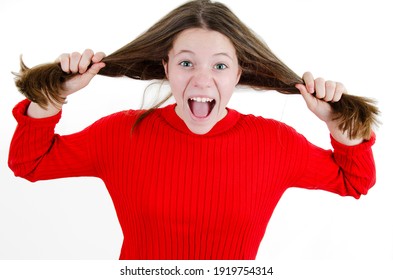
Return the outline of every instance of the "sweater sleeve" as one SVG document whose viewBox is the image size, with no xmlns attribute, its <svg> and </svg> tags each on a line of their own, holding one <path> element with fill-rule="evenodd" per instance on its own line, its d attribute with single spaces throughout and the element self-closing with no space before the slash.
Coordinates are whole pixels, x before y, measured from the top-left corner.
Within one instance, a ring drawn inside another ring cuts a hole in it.
<svg viewBox="0 0 393 280">
<path fill-rule="evenodd" d="M 337 142 L 331 135 L 331 143 L 334 150 L 324 150 L 306 141 L 307 148 L 304 149 L 306 162 L 305 167 L 297 183 L 297 186 L 312 189 L 320 189 L 332 192 L 344 196 L 351 196 L 358 199 L 362 195 L 367 194 L 369 189 L 376 183 L 376 172 L 374 159 L 371 147 L 375 142 L 375 134 L 373 133 L 371 139 L 355 146 L 347 146 Z"/>
<path fill-rule="evenodd" d="M 90 127 L 78 133 L 62 136 L 55 134 L 55 127 L 61 117 L 61 112 L 54 116 L 41 119 L 30 118 L 25 114 L 31 101 L 25 100 L 15 106 L 13 110 L 13 114 L 18 124 L 14 133 L 10 146 L 8 162 L 9 166 L 16 176 L 21 177 L 33 182 L 43 180 L 68 177 L 87 176 L 96 176 L 96 172 L 94 166 L 94 162 L 90 154 Z"/>
</svg>

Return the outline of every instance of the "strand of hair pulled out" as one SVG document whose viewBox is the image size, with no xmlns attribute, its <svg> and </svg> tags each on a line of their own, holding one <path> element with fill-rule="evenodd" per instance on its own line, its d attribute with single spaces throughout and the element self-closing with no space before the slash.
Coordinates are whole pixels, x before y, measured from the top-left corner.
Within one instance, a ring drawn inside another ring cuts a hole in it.
<svg viewBox="0 0 393 280">
<path fill-rule="evenodd" d="M 286 65 L 269 49 L 267 45 L 248 28 L 223 4 L 206 0 L 189 1 L 168 14 L 144 33 L 128 44 L 103 59 L 106 65 L 98 74 L 113 77 L 127 76 L 133 79 L 148 80 L 162 80 L 166 79 L 162 62 L 168 59 L 167 55 L 177 35 L 182 31 L 189 28 L 203 28 L 217 31 L 227 36 L 232 42 L 237 52 L 239 64 L 242 70 L 242 74 L 239 84 L 258 90 L 274 90 L 284 94 L 300 94 L 295 84 L 304 83 L 302 79 Z M 62 89 L 62 84 L 76 74 L 64 73 L 58 63 L 50 63 L 28 68 L 21 59 L 20 72 L 16 74 L 15 82 L 18 89 L 26 98 L 45 108 L 50 102 L 54 104 L 62 104 L 66 101 L 58 94 Z M 341 130 L 346 132 L 350 138 L 359 138 L 370 139 L 373 126 L 378 124 L 377 118 L 379 111 L 372 99 L 348 94 L 344 94 L 339 102 L 331 103 L 337 121 Z"/>
</svg>

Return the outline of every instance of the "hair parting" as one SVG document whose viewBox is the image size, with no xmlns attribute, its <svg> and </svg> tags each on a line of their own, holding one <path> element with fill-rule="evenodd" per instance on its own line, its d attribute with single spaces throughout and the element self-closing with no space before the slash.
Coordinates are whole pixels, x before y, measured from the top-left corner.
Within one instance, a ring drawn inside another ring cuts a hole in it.
<svg viewBox="0 0 393 280">
<path fill-rule="evenodd" d="M 113 77 L 126 76 L 133 79 L 146 80 L 167 80 L 162 62 L 168 60 L 168 53 L 171 48 L 176 37 L 181 31 L 191 28 L 202 28 L 217 31 L 228 37 L 234 45 L 242 72 L 239 85 L 247 86 L 256 90 L 274 90 L 284 94 L 300 94 L 295 84 L 304 84 L 303 80 L 286 65 L 269 49 L 267 45 L 236 17 L 229 8 L 220 3 L 207 0 L 194 0 L 186 3 L 170 12 L 145 32 L 134 40 L 101 60 L 107 65 L 97 74 Z M 18 89 L 25 97 L 45 108 L 50 102 L 54 104 L 62 104 L 66 101 L 59 95 L 63 83 L 75 75 L 64 73 L 58 63 L 48 63 L 28 68 L 20 58 L 20 72 L 16 74 L 15 82 Z M 347 132 L 350 138 L 359 138 L 370 139 L 373 126 L 378 124 L 377 118 L 379 111 L 373 99 L 344 94 L 339 102 L 331 104 L 340 129 Z M 152 108 L 142 112 L 134 125 L 133 129 L 151 112 L 163 104 L 169 97 Z"/>
</svg>

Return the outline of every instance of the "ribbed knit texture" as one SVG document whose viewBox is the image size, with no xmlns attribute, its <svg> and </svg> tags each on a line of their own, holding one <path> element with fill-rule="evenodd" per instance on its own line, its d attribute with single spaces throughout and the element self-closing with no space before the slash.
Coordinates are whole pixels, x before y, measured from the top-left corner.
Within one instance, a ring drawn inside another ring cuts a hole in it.
<svg viewBox="0 0 393 280">
<path fill-rule="evenodd" d="M 309 143 L 305 138 L 283 123 L 249 115 L 243 115 L 229 108 L 227 116 L 205 135 L 196 135 L 189 131 L 185 124 L 176 114 L 173 105 L 157 110 L 145 119 L 131 135 L 131 129 L 137 115 L 136 111 L 119 112 L 101 119 L 81 132 L 66 136 L 54 135 L 54 128 L 61 114 L 45 119 L 34 119 L 24 116 L 29 102 L 25 100 L 16 106 L 13 112 L 18 124 L 10 149 L 9 165 L 16 175 L 32 181 L 74 176 L 96 176 L 104 181 L 112 199 L 124 234 L 124 241 L 119 259 L 255 259 L 268 222 L 278 201 L 286 189 L 293 186 L 312 189 L 322 189 L 342 195 L 349 195 L 357 198 L 368 191 L 375 182 L 375 168 L 371 147 L 375 140 L 375 135 L 371 140 L 352 147 L 347 147 L 331 139 L 335 152 L 321 149 Z"/>
</svg>

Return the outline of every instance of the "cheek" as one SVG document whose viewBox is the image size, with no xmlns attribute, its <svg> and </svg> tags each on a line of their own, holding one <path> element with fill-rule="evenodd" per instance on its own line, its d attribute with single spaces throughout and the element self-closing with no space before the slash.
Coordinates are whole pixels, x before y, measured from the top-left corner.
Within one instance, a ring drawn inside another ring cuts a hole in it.
<svg viewBox="0 0 393 280">
<path fill-rule="evenodd" d="M 173 75 L 171 79 L 169 79 L 169 83 L 171 90 L 171 91 L 177 102 L 181 101 L 183 98 L 184 93 L 186 89 L 187 84 L 187 80 L 181 75 L 175 75 L 177 74 Z"/>
<path fill-rule="evenodd" d="M 225 101 L 229 101 L 235 89 L 237 83 L 236 80 L 237 79 L 229 78 L 223 81 L 222 81 L 221 85 L 219 88 L 220 95 L 224 102 Z"/>
<path fill-rule="evenodd" d="M 228 104 L 233 94 L 233 90 L 228 89 L 222 92 L 221 93 L 220 98 L 221 96 L 221 102 L 224 107 Z"/>
</svg>

